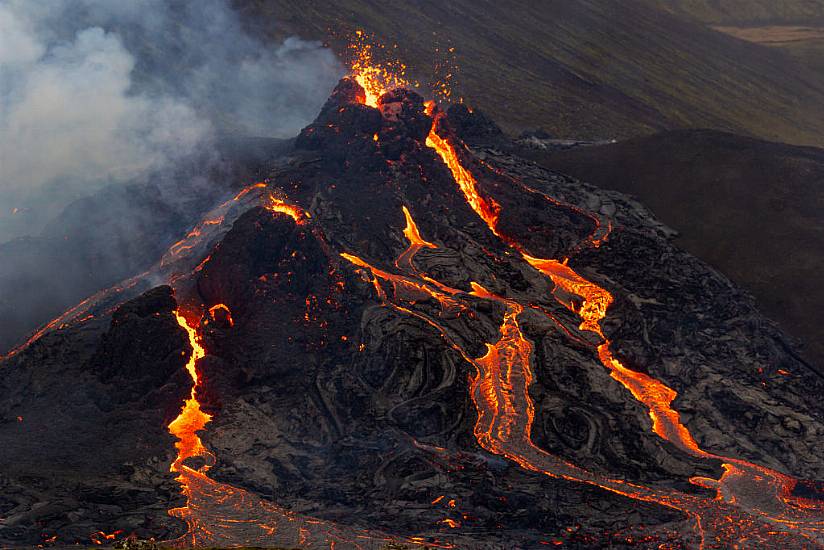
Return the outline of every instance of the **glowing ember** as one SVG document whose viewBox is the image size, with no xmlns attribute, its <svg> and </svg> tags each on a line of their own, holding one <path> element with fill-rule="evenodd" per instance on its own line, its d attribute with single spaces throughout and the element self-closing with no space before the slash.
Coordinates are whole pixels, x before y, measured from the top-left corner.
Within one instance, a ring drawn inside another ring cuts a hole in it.
<svg viewBox="0 0 824 550">
<path fill-rule="evenodd" d="M 406 76 L 407 66 L 394 58 L 383 61 L 376 60 L 375 49 L 379 50 L 387 58 L 386 48 L 372 37 L 361 30 L 357 30 L 348 47 L 352 58 L 350 70 L 352 76 L 364 89 L 366 96 L 365 104 L 372 107 L 377 108 L 379 99 L 386 91 L 400 87 L 411 87 L 410 83 Z"/>
<path fill-rule="evenodd" d="M 214 318 L 222 317 L 230 327 L 234 326 L 234 322 L 231 313 L 227 305 L 220 303 L 222 304 L 217 304 L 209 308 L 210 315 Z"/>
</svg>

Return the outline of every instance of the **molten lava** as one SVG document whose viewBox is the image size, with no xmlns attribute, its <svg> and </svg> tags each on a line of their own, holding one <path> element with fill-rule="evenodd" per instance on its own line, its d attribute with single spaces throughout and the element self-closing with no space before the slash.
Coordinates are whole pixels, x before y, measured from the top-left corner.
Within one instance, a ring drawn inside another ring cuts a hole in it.
<svg viewBox="0 0 824 550">
<path fill-rule="evenodd" d="M 460 193 L 492 233 L 517 252 L 525 262 L 553 282 L 553 297 L 580 318 L 579 331 L 589 333 L 575 341 L 591 346 L 593 354 L 634 399 L 646 407 L 655 434 L 694 458 L 722 460 L 724 473 L 718 480 L 701 477 L 689 479 L 693 484 L 716 490 L 716 499 L 663 487 L 644 485 L 590 471 L 540 448 L 531 439 L 536 408 L 528 391 L 536 376 L 533 368 L 534 346 L 521 329 L 521 316 L 539 313 L 557 322 L 543 307 L 494 293 L 472 281 L 470 292 L 453 288 L 424 274 L 415 264 L 415 256 L 425 248 L 437 255 L 439 247 L 423 237 L 408 207 L 402 207 L 405 224 L 402 233 L 409 243 L 394 262 L 396 274 L 375 266 L 353 253 L 341 252 L 340 256 L 368 275 L 381 304 L 419 319 L 434 329 L 474 369 L 469 390 L 478 415 L 473 431 L 480 446 L 533 472 L 599 487 L 620 495 L 681 511 L 695 521 L 697 546 L 732 547 L 744 541 L 752 547 L 779 547 L 785 543 L 814 543 L 824 538 L 822 504 L 790 496 L 796 480 L 786 475 L 739 459 L 720 456 L 701 449 L 673 406 L 677 392 L 652 376 L 627 368 L 615 355 L 601 325 L 614 299 L 610 292 L 578 274 L 564 261 L 534 257 L 516 240 L 498 229 L 502 205 L 482 192 L 477 178 L 460 160 L 467 153 L 452 135 L 437 131 L 445 115 L 428 101 L 425 112 L 435 119 L 425 142 L 449 170 Z M 202 385 L 196 363 L 207 354 L 196 330 L 197 321 L 175 311 L 177 322 L 187 335 L 192 350 L 185 367 L 192 381 L 191 393 L 178 416 L 167 426 L 176 439 L 177 456 L 170 467 L 186 497 L 186 505 L 168 512 L 186 521 L 188 533 L 179 543 L 192 545 L 329 546 L 397 540 L 380 533 L 342 528 L 331 523 L 303 517 L 232 486 L 216 482 L 206 475 L 216 458 L 204 445 L 199 434 L 211 420 L 198 401 L 198 390 Z M 475 358 L 458 342 L 442 314 L 446 310 L 472 311 L 472 304 L 480 300 L 493 301 L 503 309 L 496 341 L 487 343 L 484 355 Z M 375 64 L 373 47 L 362 42 L 366 36 L 358 30 L 359 45 L 351 74 L 365 88 L 367 106 L 377 107 L 381 94 L 391 87 L 408 85 L 404 70 Z M 166 257 L 171 261 L 195 248 L 204 231 L 225 221 L 222 213 L 205 219 L 170 249 Z M 270 212 L 288 215 L 297 225 L 308 223 L 310 213 L 271 195 L 264 205 Z M 595 217 L 596 227 L 587 244 L 597 248 L 610 232 L 610 222 L 603 229 Z M 230 326 L 234 324 L 228 307 L 220 303 L 209 308 L 210 315 L 223 314 Z M 237 201 L 255 189 L 266 188 L 266 183 L 257 183 L 240 191 L 231 201 Z M 441 522 L 452 529 L 461 525 L 449 517 Z M 69 313 L 76 315 L 83 303 Z M 561 203 L 545 195 L 554 205 Z"/>
<path fill-rule="evenodd" d="M 435 150 L 450 170 L 455 180 L 472 208 L 495 234 L 498 234 L 496 228 L 501 207 L 493 200 L 482 197 L 478 189 L 477 182 L 471 172 L 464 168 L 453 145 L 446 139 L 439 136 L 434 129 L 437 124 L 434 124 L 426 140 L 426 145 Z M 435 119 L 444 115 L 437 113 Z"/>
<path fill-rule="evenodd" d="M 400 87 L 408 87 L 412 85 L 406 77 L 406 65 L 394 59 L 379 61 L 374 54 L 376 49 L 385 50 L 385 46 L 376 41 L 362 30 L 357 30 L 348 47 L 352 59 L 350 65 L 350 72 L 352 76 L 364 90 L 366 97 L 365 104 L 371 107 L 377 108 L 380 97 L 388 90 Z"/>
<path fill-rule="evenodd" d="M 234 321 L 232 317 L 230 309 L 226 305 L 221 303 L 222 304 L 217 304 L 209 308 L 209 312 L 212 317 L 216 319 L 219 317 L 223 318 L 230 327 L 234 326 Z"/>
<path fill-rule="evenodd" d="M 202 411 L 196 395 L 199 380 L 196 365 L 197 361 L 205 356 L 205 351 L 200 342 L 196 330 L 178 310 L 175 315 L 179 326 L 186 331 L 192 351 L 185 367 L 193 382 L 190 398 L 186 400 L 180 414 L 169 425 L 169 432 L 178 439 L 176 446 L 178 452 L 177 457 L 171 466 L 171 471 L 180 474 L 188 467 L 183 463 L 188 459 L 196 457 L 206 458 L 209 460 L 197 471 L 206 472 L 215 458 L 205 447 L 198 434 L 212 418 Z M 177 479 L 182 485 L 182 493 L 188 497 L 190 492 L 184 476 L 180 475 Z M 169 514 L 179 515 L 179 509 L 172 509 Z"/>
<path fill-rule="evenodd" d="M 272 212 L 276 212 L 285 214 L 289 216 L 298 224 L 303 224 L 310 218 L 310 214 L 304 210 L 294 205 L 289 204 L 280 199 L 271 196 L 265 206 L 266 209 Z"/>
<path fill-rule="evenodd" d="M 437 246 L 423 239 L 407 207 L 402 207 L 406 222 L 406 226 L 403 231 L 404 235 L 410 243 L 409 247 L 400 255 L 395 264 L 399 269 L 406 269 L 410 271 L 416 271 L 412 263 L 412 258 L 423 248 L 436 249 Z"/>
<path fill-rule="evenodd" d="M 333 549 L 339 546 L 350 548 L 374 547 L 397 542 L 417 545 L 425 541 L 416 536 L 406 539 L 390 536 L 381 532 L 344 527 L 325 521 L 302 516 L 238 488 L 211 480 L 207 474 L 216 459 L 215 455 L 204 446 L 198 432 L 204 429 L 211 419 L 210 415 L 202 411 L 197 392 L 203 383 L 197 371 L 197 362 L 207 354 L 196 330 L 196 321 L 186 318 L 179 310 L 174 314 L 180 327 L 186 331 L 192 351 L 185 366 L 193 382 L 190 398 L 186 400 L 180 414 L 169 424 L 169 430 L 177 439 L 177 456 L 171 466 L 186 498 L 185 506 L 169 510 L 169 514 L 185 521 L 187 525 L 187 534 L 172 543 L 182 547 L 231 546 L 325 548 Z M 278 199 L 271 199 L 266 206 L 270 211 L 288 215 L 298 224 L 306 223 L 310 216 L 308 212 Z M 211 316 L 222 315 L 231 326 L 234 322 L 226 304 L 217 304 L 209 308 Z M 198 468 L 190 465 L 187 460 L 201 458 L 203 462 Z M 447 544 L 428 543 L 431 547 L 450 548 Z"/>
<path fill-rule="evenodd" d="M 650 487 L 586 470 L 539 448 L 530 439 L 535 411 L 528 389 L 535 377 L 531 365 L 533 346 L 521 331 L 518 320 L 528 306 L 495 294 L 472 282 L 470 295 L 502 304 L 505 308 L 498 341 L 487 344 L 487 353 L 474 360 L 450 335 L 450 331 L 436 319 L 416 308 L 417 299 L 397 289 L 411 286 L 437 299 L 438 288 L 425 280 L 415 281 L 415 275 L 392 274 L 371 265 L 359 257 L 344 253 L 342 257 L 373 274 L 373 283 L 381 302 L 401 313 L 413 316 L 432 326 L 450 346 L 477 369 L 471 383 L 471 394 L 478 413 L 474 432 L 479 444 L 490 452 L 504 456 L 526 469 L 550 476 L 588 484 L 634 499 L 659 504 L 685 513 L 695 521 L 700 546 L 724 547 L 744 538 L 759 545 L 805 544 L 821 536 L 820 505 L 789 498 L 795 480 L 771 470 L 737 460 L 727 461 L 722 479 L 692 478 L 696 484 L 717 489 L 720 496 L 714 500 L 673 490 Z M 625 368 L 609 351 L 607 341 L 597 347 L 598 355 L 613 377 L 627 387 L 635 398 L 649 407 L 655 433 L 694 455 L 704 458 L 722 458 L 700 450 L 670 405 L 677 394 L 654 378 Z M 564 264 L 532 258 L 532 263 L 557 279 L 557 287 L 594 301 L 596 305 L 582 305 L 582 331 L 597 327 L 611 300 L 611 295 L 576 274 Z M 412 250 L 421 250 L 423 239 L 406 208 L 407 227 L 404 233 L 411 244 L 403 253 L 407 259 L 395 265 L 415 272 Z M 451 288 L 450 300 L 460 303 L 467 293 Z M 385 292 L 379 280 L 393 284 L 394 293 Z"/>
</svg>

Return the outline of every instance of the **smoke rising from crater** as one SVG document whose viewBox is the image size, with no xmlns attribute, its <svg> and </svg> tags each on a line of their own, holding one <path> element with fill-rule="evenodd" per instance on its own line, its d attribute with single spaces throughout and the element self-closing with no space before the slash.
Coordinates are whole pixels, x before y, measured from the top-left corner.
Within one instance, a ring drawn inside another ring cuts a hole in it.
<svg viewBox="0 0 824 550">
<path fill-rule="evenodd" d="M 157 261 L 167 246 L 179 239 L 233 184 L 243 184 L 248 163 L 235 157 L 248 154 L 246 141 L 226 140 L 226 136 L 290 137 L 313 119 L 344 70 L 331 51 L 319 44 L 292 37 L 276 44 L 249 34 L 227 0 L 0 0 L 0 319 L 0 354 L 22 340 L 25 335 L 91 294 L 140 272 Z"/>
<path fill-rule="evenodd" d="M 51 2 L 0 0 L 0 243 L 20 234 L 35 233 L 68 202 L 110 183 L 128 181 L 150 172 L 156 173 L 210 147 L 216 136 L 224 133 L 288 138 L 312 119 L 343 70 L 332 53 L 317 43 L 292 38 L 271 46 L 250 35 L 224 0 L 173 2 L 158 0 L 131 0 L 125 3 L 102 0 L 58 0 Z"/>
</svg>

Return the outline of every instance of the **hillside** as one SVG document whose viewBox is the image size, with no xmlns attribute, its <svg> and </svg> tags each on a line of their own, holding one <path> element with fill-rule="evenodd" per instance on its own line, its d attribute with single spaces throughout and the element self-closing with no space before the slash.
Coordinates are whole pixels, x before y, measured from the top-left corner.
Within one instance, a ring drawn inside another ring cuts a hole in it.
<svg viewBox="0 0 824 550">
<path fill-rule="evenodd" d="M 806 344 L 805 356 L 819 367 L 824 366 L 824 340 L 818 318 L 824 304 L 824 289 L 820 283 L 824 265 L 824 158 L 824 150 L 789 146 L 710 131 L 676 131 L 611 145 L 582 148 L 550 155 L 533 152 L 530 156 L 542 164 L 606 188 L 632 194 L 652 209 L 662 221 L 680 232 L 679 245 L 713 265 L 755 295 L 763 311 Z"/>
<path fill-rule="evenodd" d="M 747 42 L 780 49 L 817 74 L 824 76 L 824 0 L 790 0 L 778 2 L 771 0 L 649 0 L 653 6 L 678 16 L 696 20 L 705 24 L 718 31 Z"/>
<path fill-rule="evenodd" d="M 813 75 L 784 52 L 755 45 L 715 32 L 702 24 L 653 8 L 646 1 L 634 0 L 614 4 L 590 0 L 571 2 L 551 1 L 537 6 L 521 1 L 507 3 L 456 1 L 446 6 L 430 0 L 392 5 L 372 0 L 315 0 L 297 5 L 284 1 L 234 0 L 250 25 L 276 39 L 291 33 L 328 41 L 342 52 L 347 30 L 361 27 L 388 44 L 398 43 L 397 54 L 423 82 L 431 75 L 434 48 L 454 47 L 460 72 L 457 92 L 495 117 L 509 133 L 542 126 L 555 135 L 587 138 L 630 137 L 673 128 L 708 127 L 799 144 L 824 144 L 824 76 Z"/>
<path fill-rule="evenodd" d="M 811 20 L 824 19 L 824 1 L 820 0 L 657 0 L 649 0 L 651 4 L 677 15 L 692 17 L 706 23 L 717 24 L 784 24 L 799 23 L 809 24 Z"/>
</svg>

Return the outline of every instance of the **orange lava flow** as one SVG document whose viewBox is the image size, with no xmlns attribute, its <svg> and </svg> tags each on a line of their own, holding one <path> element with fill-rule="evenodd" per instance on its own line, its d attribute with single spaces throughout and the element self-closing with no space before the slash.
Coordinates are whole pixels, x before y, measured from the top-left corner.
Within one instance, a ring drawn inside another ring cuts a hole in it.
<svg viewBox="0 0 824 550">
<path fill-rule="evenodd" d="M 191 241 L 200 236 L 205 226 L 214 225 L 220 225 L 223 221 L 224 215 L 217 216 L 219 217 L 204 220 L 196 226 L 182 239 L 171 246 L 168 252 L 173 256 L 179 255 L 183 251 L 191 248 L 195 245 L 188 243 Z"/>
<path fill-rule="evenodd" d="M 170 542 L 176 547 L 226 547 L 245 546 L 249 547 L 328 548 L 374 548 L 391 542 L 426 543 L 432 547 L 451 548 L 450 544 L 426 541 L 418 537 L 398 538 L 376 531 L 352 528 L 300 515 L 242 489 L 212 479 L 206 474 L 216 461 L 215 455 L 204 446 L 198 434 L 211 420 L 210 414 L 203 412 L 196 394 L 202 383 L 197 372 L 196 364 L 206 353 L 193 322 L 186 319 L 181 312 L 175 311 L 177 323 L 186 331 L 192 351 L 185 367 L 193 382 L 190 398 L 186 400 L 180 414 L 169 424 L 169 430 L 176 438 L 177 456 L 169 469 L 176 474 L 186 501 L 185 506 L 169 510 L 169 514 L 186 522 L 188 530 L 183 537 Z M 276 199 L 270 202 L 270 210 L 289 215 L 297 224 L 305 223 L 310 214 L 297 207 Z M 225 314 L 228 323 L 233 324 L 229 308 L 224 304 L 215 304 L 208 309 L 212 317 L 217 313 Z M 196 469 L 185 462 L 193 458 L 201 458 L 205 462 Z"/>
<path fill-rule="evenodd" d="M 648 407 L 654 430 L 656 434 L 701 457 L 710 456 L 700 449 L 687 429 L 681 422 L 678 414 L 670 405 L 677 395 L 675 391 L 651 377 L 625 368 L 612 354 L 609 347 L 611 343 L 605 337 L 600 325 L 613 301 L 612 295 L 605 289 L 588 281 L 565 264 L 553 259 L 543 259 L 530 256 L 519 245 L 508 238 L 502 239 L 516 248 L 530 265 L 551 279 L 557 288 L 581 299 L 583 303 L 577 309 L 570 300 L 557 299 L 580 316 L 581 322 L 579 329 L 597 334 L 603 341 L 598 347 L 598 356 L 603 365 L 610 370 L 612 377 L 626 387 L 634 397 Z M 462 166 L 453 146 L 447 141 L 438 136 L 432 129 L 426 143 L 441 156 L 470 206 L 487 225 L 494 234 L 501 236 L 496 228 L 500 206 L 491 199 L 485 199 L 479 194 L 477 182 L 470 172 Z"/>
<path fill-rule="evenodd" d="M 522 334 L 517 318 L 524 310 L 524 306 L 494 294 L 473 281 L 471 295 L 505 304 L 507 309 L 500 329 L 501 338 L 493 344 L 487 344 L 487 353 L 482 357 L 474 360 L 451 336 L 446 328 L 428 315 L 412 309 L 416 303 L 403 293 L 394 292 L 390 295 L 382 289 L 378 279 L 392 283 L 397 287 L 399 280 L 404 284 L 415 284 L 414 280 L 402 275 L 395 275 L 375 267 L 358 257 L 345 253 L 340 255 L 358 267 L 370 270 L 375 278 L 373 282 L 381 302 L 401 313 L 413 316 L 432 326 L 454 350 L 477 369 L 469 387 L 478 412 L 474 433 L 480 445 L 489 451 L 509 458 L 524 468 L 550 476 L 593 485 L 635 499 L 653 502 L 690 513 L 699 507 L 692 496 L 652 488 L 595 474 L 540 449 L 531 442 L 531 432 L 535 410 L 528 391 L 534 377 L 531 367 L 533 346 Z M 421 290 L 434 296 L 437 290 L 425 283 L 416 283 Z M 454 300 L 459 300 L 462 292 L 455 289 Z"/>
<path fill-rule="evenodd" d="M 416 271 L 413 265 L 412 260 L 417 253 L 423 248 L 436 249 L 436 245 L 425 240 L 421 236 L 417 226 L 407 207 L 402 207 L 406 223 L 403 233 L 410 243 L 406 250 L 400 255 L 395 263 L 396 266 L 402 269 L 407 269 L 411 271 Z"/>
<path fill-rule="evenodd" d="M 404 215 L 406 224 L 403 233 L 409 242 L 409 246 L 404 251 L 395 261 L 395 266 L 400 270 L 409 272 L 422 279 L 430 285 L 438 289 L 441 293 L 429 293 L 434 297 L 440 301 L 444 305 L 448 302 L 450 306 L 458 303 L 452 300 L 445 301 L 441 298 L 443 294 L 450 295 L 455 295 L 462 291 L 450 287 L 430 277 L 418 270 L 413 261 L 416 254 L 423 248 L 433 249 L 437 249 L 438 246 L 426 240 L 421 236 L 418 228 L 408 208 L 404 205 L 402 208 Z"/>
<path fill-rule="evenodd" d="M 255 190 L 265 188 L 268 184 L 261 182 L 249 185 L 240 191 L 232 198 L 224 202 L 212 211 L 212 217 L 204 219 L 188 232 L 184 238 L 173 244 L 163 256 L 160 262 L 161 267 L 167 266 L 179 260 L 185 255 L 184 253 L 190 254 L 202 241 L 201 237 L 209 226 L 220 226 L 225 220 L 226 213 L 233 203 L 237 202 Z"/>
<path fill-rule="evenodd" d="M 450 170 L 455 180 L 472 208 L 495 234 L 498 235 L 496 228 L 501 207 L 492 199 L 486 199 L 480 195 L 475 177 L 463 167 L 453 146 L 449 141 L 439 136 L 435 131 L 435 123 L 426 138 L 426 145 L 435 150 Z"/>
<path fill-rule="evenodd" d="M 234 321 L 232 317 L 230 309 L 224 304 L 220 303 L 213 306 L 209 308 L 209 312 L 214 318 L 219 310 L 221 311 L 225 317 L 226 321 L 230 327 L 234 325 Z"/>
<path fill-rule="evenodd" d="M 170 469 L 176 476 L 186 498 L 186 506 L 169 510 L 169 514 L 185 521 L 188 528 L 185 536 L 170 542 L 176 547 L 238 546 L 267 547 L 335 548 L 339 546 L 347 548 L 370 548 L 399 540 L 383 533 L 340 526 L 330 522 L 302 516 L 241 489 L 210 479 L 207 474 L 216 457 L 203 444 L 198 434 L 212 418 L 201 410 L 196 393 L 201 382 L 196 369 L 197 361 L 206 355 L 194 326 L 177 310 L 175 314 L 178 323 L 187 333 L 192 352 L 185 367 L 192 380 L 191 397 L 185 401 L 182 411 L 169 425 L 169 431 L 178 439 L 176 446 L 178 454 Z M 204 459 L 204 464 L 195 469 L 186 464 L 186 460 L 196 457 Z M 222 303 L 209 309 L 216 311 L 227 307 Z M 451 548 L 448 544 L 436 544 L 432 547 Z M 410 539 L 402 542 L 415 542 L 414 537 Z"/>
<path fill-rule="evenodd" d="M 290 216 L 298 225 L 303 224 L 310 218 L 310 214 L 306 211 L 297 206 L 285 202 L 280 199 L 270 196 L 268 201 L 265 205 L 266 209 L 272 212 L 282 213 Z"/>
<path fill-rule="evenodd" d="M 529 365 L 533 349 L 532 344 L 522 336 L 517 319 L 524 309 L 517 303 L 504 301 L 507 307 L 500 330 L 500 339 L 494 344 L 486 343 L 487 353 L 474 361 L 478 371 L 471 383 L 471 392 L 477 404 L 484 403 L 489 406 L 478 406 L 479 417 L 474 428 L 475 437 L 483 447 L 497 454 L 508 455 L 506 443 L 514 436 L 526 443 L 534 418 L 534 406 L 531 400 L 524 403 L 526 415 L 516 408 L 516 400 L 510 397 L 504 398 L 501 394 L 513 395 L 519 387 L 529 387 L 533 381 L 531 369 L 515 370 L 520 365 Z M 498 300 L 498 298 L 473 281 L 473 294 L 482 298 Z M 524 377 L 516 382 L 514 377 Z"/>
<path fill-rule="evenodd" d="M 178 451 L 177 457 L 171 466 L 171 471 L 175 473 L 181 473 L 185 467 L 184 462 L 188 459 L 195 457 L 204 457 L 213 460 L 213 456 L 204 446 L 197 432 L 203 429 L 211 418 L 207 413 L 203 412 L 197 399 L 196 393 L 199 382 L 196 366 L 197 361 L 205 356 L 205 351 L 200 342 L 195 328 L 191 326 L 184 316 L 177 310 L 175 316 L 180 327 L 186 331 L 192 351 L 185 368 L 193 381 L 190 398 L 185 401 L 182 411 L 169 425 L 169 430 L 178 440 L 175 446 Z M 210 466 L 208 462 L 198 470 L 204 473 Z M 188 495 L 188 487 L 184 484 L 183 493 Z M 183 477 L 178 477 L 178 481 L 184 483 Z M 169 512 L 174 515 L 175 509 Z"/>
<path fill-rule="evenodd" d="M 529 264 L 551 279 L 558 288 L 583 300 L 576 312 L 568 300 L 558 300 L 577 313 L 581 319 L 580 330 L 592 332 L 600 336 L 602 341 L 597 348 L 599 360 L 610 372 L 612 377 L 630 391 L 635 398 L 646 406 L 653 423 L 653 431 L 662 438 L 677 444 L 680 448 L 702 458 L 709 458 L 713 456 L 701 450 L 689 431 L 681 422 L 679 414 L 671 406 L 678 393 L 656 379 L 645 374 L 628 369 L 613 355 L 610 349 L 610 341 L 604 336 L 600 323 L 606 316 L 607 310 L 613 300 L 612 295 L 601 287 L 586 280 L 566 265 L 555 260 L 542 259 L 522 254 Z"/>
<path fill-rule="evenodd" d="M 533 443 L 531 434 L 535 411 L 528 389 L 535 379 L 532 367 L 533 345 L 522 333 L 518 319 L 528 305 L 493 294 L 473 281 L 471 295 L 503 304 L 506 308 L 500 329 L 500 339 L 487 345 L 487 353 L 475 360 L 457 343 L 445 326 L 425 313 L 415 309 L 415 302 L 403 293 L 385 293 L 378 279 L 397 285 L 417 284 L 422 291 L 431 293 L 435 291 L 432 285 L 401 275 L 395 275 L 374 267 L 356 256 L 341 255 L 359 267 L 371 270 L 377 293 L 383 304 L 424 321 L 438 331 L 448 344 L 477 369 L 469 388 L 478 413 L 474 433 L 479 444 L 490 452 L 504 456 L 526 469 L 549 476 L 592 485 L 629 498 L 657 504 L 681 511 L 694 520 L 696 527 L 696 541 L 686 537 L 687 544 L 705 548 L 727 548 L 744 541 L 759 547 L 810 547 L 822 539 L 824 526 L 816 503 L 790 503 L 789 495 L 794 483 L 791 477 L 742 461 L 732 461 L 724 465 L 724 474 L 720 480 L 692 478 L 693 483 L 718 490 L 718 497 L 713 499 L 664 488 L 651 487 L 587 470 L 545 451 Z M 639 401 L 652 404 L 650 412 L 657 434 L 667 439 L 697 448 L 688 431 L 669 432 L 672 427 L 682 427 L 675 411 L 669 407 L 676 393 L 651 377 L 626 369 L 609 352 L 607 345 L 601 344 L 598 349 L 602 362 L 610 366 L 614 378 L 626 386 Z M 574 276 L 565 264 L 539 264 L 559 278 L 558 286 L 571 294 L 574 287 L 585 296 L 585 279 Z M 596 316 L 608 307 L 607 302 L 602 308 L 579 308 Z M 456 290 L 451 299 L 460 302 L 466 293 Z M 591 296 L 605 298 L 604 291 L 592 292 Z M 410 231 L 407 237 L 414 248 L 414 233 Z M 700 457 L 714 456 L 699 450 Z M 407 263 L 415 271 L 411 255 Z M 809 505 L 812 511 L 803 509 Z"/>
<path fill-rule="evenodd" d="M 605 341 L 597 347 L 600 362 L 609 369 L 611 377 L 620 383 L 631 392 L 635 399 L 644 404 L 648 409 L 654 431 L 659 437 L 674 443 L 694 456 L 705 458 L 714 458 L 715 456 L 700 449 L 689 430 L 681 423 L 679 413 L 672 408 L 671 404 L 677 396 L 677 392 L 656 379 L 643 373 L 628 369 L 618 360 L 612 354 L 609 347 L 609 341 Z"/>
<path fill-rule="evenodd" d="M 232 201 L 238 201 L 246 195 L 255 189 L 265 188 L 267 185 L 263 182 L 257 182 L 257 183 L 250 185 L 243 189 L 239 192 L 233 197 Z"/>
<path fill-rule="evenodd" d="M 604 336 L 600 326 L 601 320 L 606 316 L 606 312 L 613 300 L 612 295 L 604 289 L 586 280 L 566 265 L 556 260 L 535 258 L 522 252 L 523 258 L 536 269 L 550 278 L 557 287 L 570 294 L 580 297 L 584 301 L 576 312 L 573 306 L 567 301 L 562 302 L 579 315 L 582 321 L 579 329 L 596 333 L 603 338 Z"/>
<path fill-rule="evenodd" d="M 786 496 L 788 488 L 781 479 L 769 475 L 766 469 L 753 470 L 725 464 L 725 473 L 720 482 L 704 479 L 707 487 L 721 487 L 748 501 L 740 502 L 733 498 L 709 499 L 664 488 L 651 487 L 588 471 L 570 462 L 548 453 L 534 444 L 531 435 L 534 413 L 534 406 L 528 390 L 534 379 L 531 361 L 533 346 L 524 336 L 518 323 L 518 315 L 525 309 L 517 302 L 492 294 L 473 282 L 473 295 L 503 303 L 507 307 L 500 329 L 500 339 L 493 344 L 487 344 L 487 354 L 472 361 L 478 371 L 471 381 L 471 394 L 478 413 L 474 433 L 480 445 L 489 451 L 506 457 L 526 469 L 549 476 L 592 485 L 629 498 L 654 503 L 684 512 L 695 521 L 698 541 L 688 541 L 689 547 L 731 548 L 746 540 L 751 548 L 810 547 L 822 537 L 820 516 L 800 513 L 793 514 L 787 506 L 775 506 L 774 496 L 777 490 Z"/>
<path fill-rule="evenodd" d="M 437 248 L 436 245 L 423 239 L 421 236 L 418 228 L 407 207 L 405 205 L 401 208 L 404 214 L 406 225 L 403 231 L 404 236 L 410 241 L 410 249 L 414 248 L 416 252 L 422 248 Z"/>
</svg>

